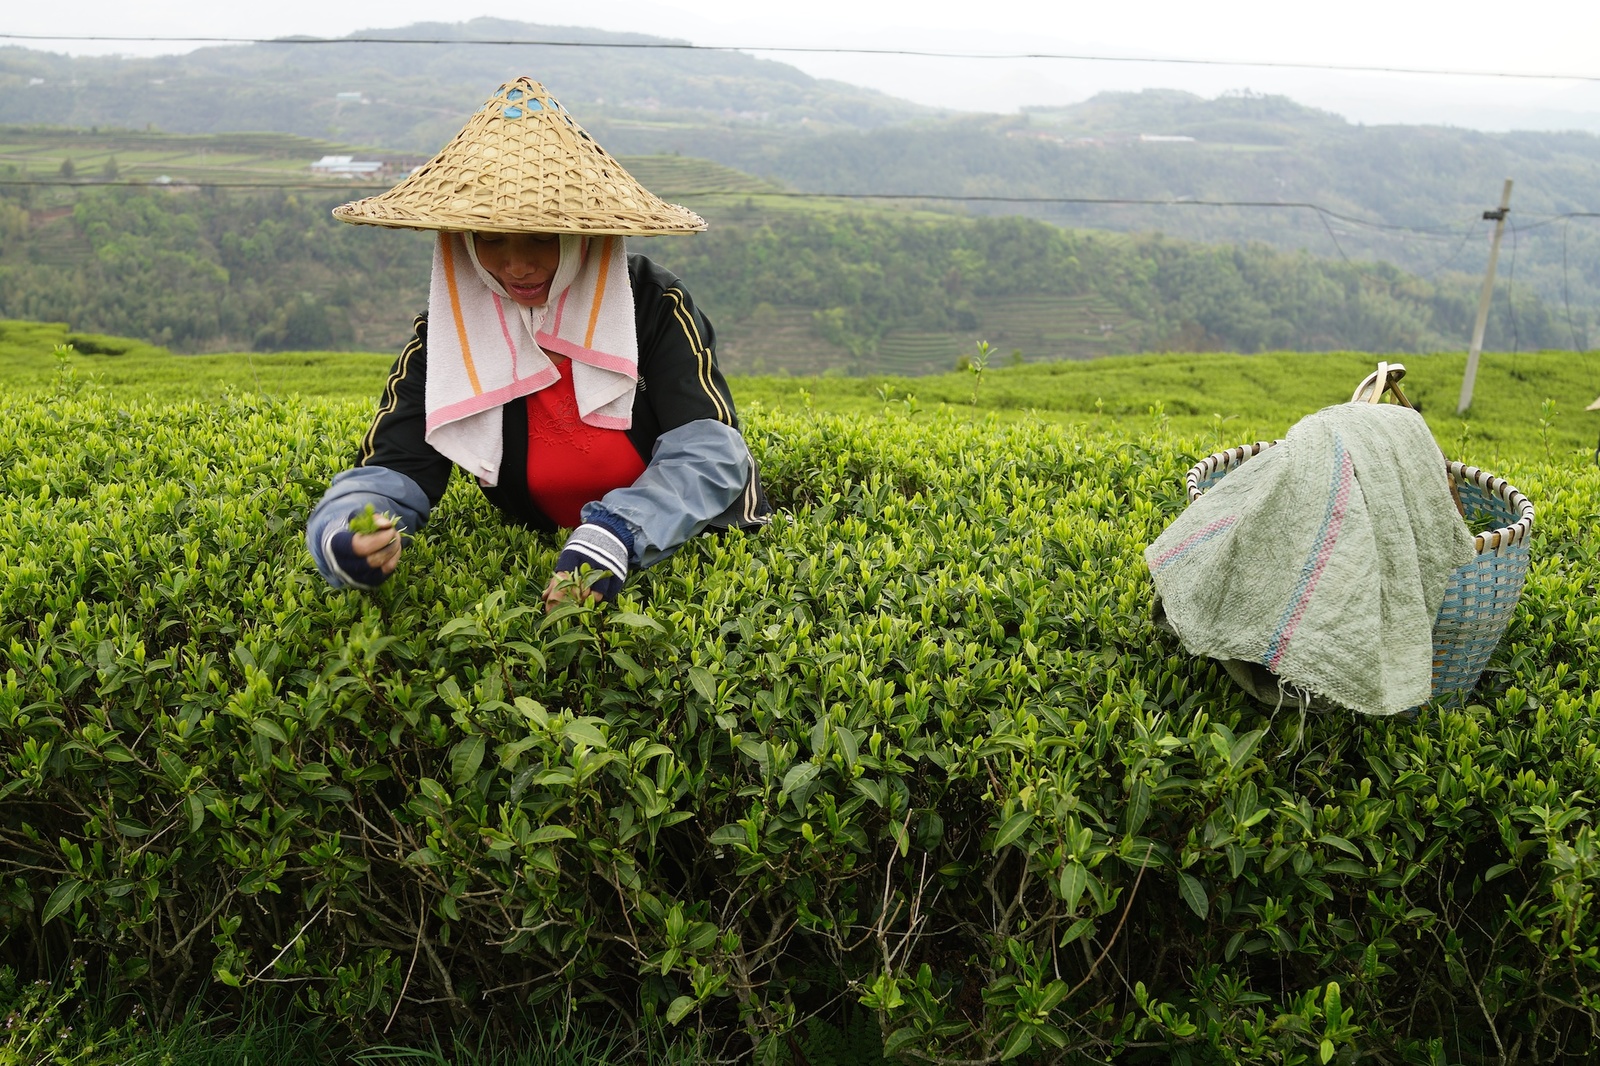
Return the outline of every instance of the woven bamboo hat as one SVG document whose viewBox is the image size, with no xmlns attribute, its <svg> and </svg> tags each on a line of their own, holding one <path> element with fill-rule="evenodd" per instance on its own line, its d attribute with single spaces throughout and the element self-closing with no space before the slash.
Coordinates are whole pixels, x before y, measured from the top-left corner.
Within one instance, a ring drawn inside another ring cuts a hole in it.
<svg viewBox="0 0 1600 1066">
<path fill-rule="evenodd" d="M 433 230 L 641 235 L 704 231 L 707 223 L 696 213 L 651 194 L 590 137 L 539 83 L 524 77 L 503 85 L 436 156 L 388 192 L 337 207 L 333 217 L 351 223 Z"/>
</svg>

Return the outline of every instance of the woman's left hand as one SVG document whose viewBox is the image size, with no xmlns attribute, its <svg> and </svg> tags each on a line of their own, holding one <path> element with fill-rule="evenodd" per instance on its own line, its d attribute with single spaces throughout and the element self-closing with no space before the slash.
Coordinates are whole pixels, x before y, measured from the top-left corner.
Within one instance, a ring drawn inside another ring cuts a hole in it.
<svg viewBox="0 0 1600 1066">
<path fill-rule="evenodd" d="M 575 574 L 563 571 L 554 574 L 545 588 L 542 598 L 547 611 L 552 610 L 563 602 L 580 602 L 586 600 L 591 603 L 600 601 L 602 597 L 600 593 L 591 588 L 585 590 Z"/>
</svg>

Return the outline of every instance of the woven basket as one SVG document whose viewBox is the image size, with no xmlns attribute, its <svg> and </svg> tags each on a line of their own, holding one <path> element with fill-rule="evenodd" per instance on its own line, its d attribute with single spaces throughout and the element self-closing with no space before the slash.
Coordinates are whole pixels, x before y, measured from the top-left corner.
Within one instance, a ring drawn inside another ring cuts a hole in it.
<svg viewBox="0 0 1600 1066">
<path fill-rule="evenodd" d="M 1529 546 L 1535 509 L 1525 496 L 1506 481 L 1474 467 L 1449 460 L 1446 468 L 1469 522 L 1495 521 L 1499 526 L 1474 537 L 1478 558 L 1453 572 L 1433 627 L 1433 703 L 1462 700 L 1474 687 L 1504 633 L 1521 592 L 1529 564 Z M 1281 441 L 1262 441 L 1216 453 L 1195 464 L 1186 474 L 1185 484 L 1191 503 L 1233 469 Z"/>
</svg>

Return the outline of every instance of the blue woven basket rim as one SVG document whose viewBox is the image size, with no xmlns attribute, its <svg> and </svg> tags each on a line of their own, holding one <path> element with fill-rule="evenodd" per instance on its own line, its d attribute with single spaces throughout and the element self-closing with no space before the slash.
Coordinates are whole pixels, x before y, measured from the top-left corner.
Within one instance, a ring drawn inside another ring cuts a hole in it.
<svg viewBox="0 0 1600 1066">
<path fill-rule="evenodd" d="M 1475 548 L 1479 554 L 1524 543 L 1531 537 L 1535 514 L 1534 506 L 1522 493 L 1504 479 L 1474 466 L 1446 460 L 1448 475 L 1457 483 L 1470 483 L 1486 494 L 1500 499 L 1519 519 L 1514 523 L 1478 534 L 1474 538 Z M 1226 473 L 1271 447 L 1284 442 L 1280 440 L 1260 441 L 1214 453 L 1194 464 L 1185 475 L 1185 486 L 1191 504 L 1205 492 L 1208 482 L 1220 471 Z"/>
</svg>

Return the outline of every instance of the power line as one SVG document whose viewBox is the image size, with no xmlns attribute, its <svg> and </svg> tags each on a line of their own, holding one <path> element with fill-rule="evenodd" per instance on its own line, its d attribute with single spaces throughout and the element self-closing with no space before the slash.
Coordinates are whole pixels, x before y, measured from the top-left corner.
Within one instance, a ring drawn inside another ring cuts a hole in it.
<svg viewBox="0 0 1600 1066">
<path fill-rule="evenodd" d="M 1353 265 L 1349 257 L 1345 252 L 1330 224 L 1326 215 L 1319 212 L 1318 217 L 1323 227 L 1332 241 L 1341 259 L 1348 265 Z"/>
<path fill-rule="evenodd" d="M 993 194 L 952 194 L 924 192 L 857 193 L 849 192 L 726 189 L 671 190 L 660 195 L 682 198 L 736 197 L 751 198 L 860 200 L 933 200 L 947 202 L 1002 203 L 1054 205 L 1188 207 L 1308 210 L 1348 224 L 1378 230 L 1424 236 L 1453 238 L 1463 233 L 1468 240 L 1475 228 L 1422 227 L 1376 221 L 1345 214 L 1312 202 L 1180 198 L 1162 199 L 1109 197 L 1012 196 Z M 0 187 L 111 188 L 291 189 L 346 193 L 376 193 L 389 190 L 393 185 L 298 181 L 290 182 L 206 181 L 175 178 L 168 182 L 44 179 L 0 179 Z M 1600 211 L 1572 211 L 1544 217 L 1522 229 L 1531 230 L 1572 219 L 1600 217 Z"/>
<path fill-rule="evenodd" d="M 673 190 L 660 195 L 681 198 L 736 197 L 755 198 L 863 200 L 930 200 L 954 202 L 1060 205 L 1186 207 L 1308 210 L 1330 219 L 1373 229 L 1430 236 L 1445 234 L 1453 237 L 1458 231 L 1379 222 L 1347 215 L 1311 202 L 1182 199 L 1152 199 L 1109 197 L 1068 197 L 947 194 L 922 192 L 882 193 L 812 192 L 734 189 Z M 134 181 L 76 181 L 56 179 L 0 179 L 0 186 L 163 189 L 177 187 L 211 189 L 288 189 L 348 193 L 383 192 L 392 185 L 366 185 L 307 182 L 242 182 L 196 181 L 176 178 L 168 182 Z"/>
<path fill-rule="evenodd" d="M 1469 239 L 1474 229 L 1470 224 L 1464 228 L 1424 227 L 1382 222 L 1344 214 L 1312 202 L 1290 201 L 1217 200 L 1186 197 L 1165 199 L 1106 197 L 1012 196 L 995 194 L 953 194 L 926 192 L 891 192 L 879 193 L 730 189 L 677 190 L 660 193 L 664 197 L 693 198 L 721 197 L 868 200 L 934 200 L 948 202 L 1001 203 L 1049 205 L 1199 207 L 1308 210 L 1354 226 L 1426 237 Z M 179 177 L 164 182 L 131 179 L 124 181 L 52 179 L 0 179 L 0 187 L 119 188 L 285 189 L 361 193 L 379 193 L 395 187 L 391 184 L 365 184 L 299 181 L 265 182 L 200 181 Z M 1551 215 L 1521 228 L 1529 231 L 1576 218 L 1600 218 L 1600 212 L 1577 211 Z"/>
<path fill-rule="evenodd" d="M 1431 280 L 1458 258 L 1477 228 L 1469 226 L 1463 232 L 1461 240 L 1450 254 L 1426 272 L 1416 275 L 1424 280 Z"/>
<path fill-rule="evenodd" d="M 1053 205 L 1200 207 L 1288 210 L 1310 210 L 1328 218 L 1367 228 L 1424 235 L 1455 234 L 1456 230 L 1409 226 L 1375 221 L 1344 214 L 1311 202 L 1285 201 L 1225 200 L 1191 198 L 1149 199 L 1144 198 L 1021 196 L 923 193 L 820 193 L 783 191 L 751 192 L 729 190 L 716 195 L 738 195 L 785 198 L 824 198 L 870 200 L 926 200 Z M 709 192 L 673 194 L 678 196 L 715 195 Z"/>
<path fill-rule="evenodd" d="M 1526 216 L 1540 218 L 1543 220 L 1524 226 L 1524 230 L 1531 230 L 1540 228 L 1560 222 L 1565 223 L 1569 220 L 1579 218 L 1600 218 L 1600 212 L 1575 211 L 1546 216 Z"/>
<path fill-rule="evenodd" d="M 1491 78 L 1520 80 L 1600 82 L 1600 74 L 1540 73 L 1486 70 L 1259 60 L 1224 60 L 1175 57 L 1102 55 L 1082 53 L 1025 52 L 1001 53 L 853 47 L 736 45 L 710 45 L 668 41 L 644 42 L 419 38 L 409 37 L 316 37 L 304 36 L 272 38 L 212 36 L 109 35 L 55 35 L 0 33 L 0 39 L 43 41 L 138 43 L 290 45 L 297 46 L 355 44 L 451 45 L 613 49 L 854 55 L 1013 61 L 1035 60 L 1182 65 Z"/>
</svg>

